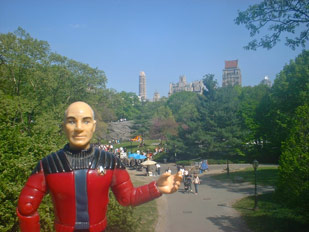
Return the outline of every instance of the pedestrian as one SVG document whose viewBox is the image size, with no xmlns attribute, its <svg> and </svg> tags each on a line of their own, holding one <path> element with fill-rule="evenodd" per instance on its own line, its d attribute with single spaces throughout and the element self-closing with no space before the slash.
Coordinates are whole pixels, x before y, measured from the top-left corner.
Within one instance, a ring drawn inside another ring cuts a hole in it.
<svg viewBox="0 0 309 232">
<path fill-rule="evenodd" d="M 149 176 L 149 166 L 147 164 L 146 169 L 146 176 Z"/>
<path fill-rule="evenodd" d="M 192 189 L 192 179 L 191 174 L 188 173 L 188 174 L 184 176 L 184 188 L 187 193 L 193 192 Z"/>
<path fill-rule="evenodd" d="M 198 193 L 198 186 L 200 183 L 200 181 L 198 176 L 195 172 L 193 179 L 193 181 L 195 189 L 195 195 L 199 194 Z"/>
<path fill-rule="evenodd" d="M 159 177 L 160 173 L 160 164 L 158 163 L 157 162 L 156 167 L 157 174 Z"/>
<path fill-rule="evenodd" d="M 180 171 L 182 175 L 183 176 L 184 176 L 184 172 L 185 170 L 183 165 L 180 169 Z"/>
</svg>

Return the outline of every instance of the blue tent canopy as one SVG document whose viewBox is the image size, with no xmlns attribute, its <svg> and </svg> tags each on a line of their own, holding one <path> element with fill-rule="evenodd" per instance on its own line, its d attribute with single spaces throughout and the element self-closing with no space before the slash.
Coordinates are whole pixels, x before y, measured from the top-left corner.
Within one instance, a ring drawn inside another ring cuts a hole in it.
<svg viewBox="0 0 309 232">
<path fill-rule="evenodd" d="M 140 159 L 146 159 L 146 156 L 139 154 L 135 153 L 130 154 L 128 156 L 129 158 Z"/>
</svg>

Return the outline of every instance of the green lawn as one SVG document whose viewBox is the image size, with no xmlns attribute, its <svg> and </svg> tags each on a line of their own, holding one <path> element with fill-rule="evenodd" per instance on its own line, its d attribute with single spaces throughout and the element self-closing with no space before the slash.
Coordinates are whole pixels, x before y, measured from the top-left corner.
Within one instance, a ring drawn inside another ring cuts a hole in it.
<svg viewBox="0 0 309 232">
<path fill-rule="evenodd" d="M 253 210 L 254 202 L 254 196 L 251 196 L 241 199 L 232 206 L 238 211 L 239 211 L 250 229 L 254 232 L 302 232 L 309 231 L 309 222 L 299 213 L 292 209 L 290 209 L 285 206 L 275 198 L 275 192 L 271 193 L 258 195 L 258 206 L 256 210 Z M 278 172 L 277 168 L 272 167 L 270 168 L 257 168 L 257 185 L 266 185 L 275 186 L 278 178 Z M 225 181 L 234 181 L 240 178 L 244 181 L 254 184 L 254 172 L 252 167 L 244 170 L 235 172 L 231 172 L 229 176 L 226 173 L 213 176 L 214 179 Z"/>
<path fill-rule="evenodd" d="M 147 152 L 149 150 L 150 152 L 154 152 L 154 149 L 159 146 L 155 145 L 152 145 L 160 143 L 160 140 L 144 140 L 144 146 L 140 147 L 139 148 L 140 142 L 132 142 L 132 143 L 129 141 L 118 144 L 113 144 L 114 148 L 125 147 L 129 153 L 130 152 L 134 153 L 138 150 Z"/>
<path fill-rule="evenodd" d="M 254 197 L 252 196 L 244 198 L 234 204 L 233 206 L 236 210 L 240 212 L 250 229 L 254 232 L 302 232 L 309 231 L 309 225 L 308 219 L 304 218 L 301 214 L 290 209 L 277 202 L 275 198 L 274 193 L 267 193 L 269 194 L 258 195 L 258 208 L 255 210 L 252 209 L 254 205 Z"/>
<path fill-rule="evenodd" d="M 278 171 L 276 167 L 262 167 L 257 169 L 257 183 L 258 185 L 262 185 L 275 186 L 278 178 Z M 253 184 L 254 184 L 254 172 L 253 168 L 247 168 L 247 169 L 235 172 L 230 172 L 230 176 L 225 173 L 213 176 L 214 179 L 225 181 L 234 181 L 239 179 L 239 177 L 245 182 L 249 182 Z"/>
</svg>

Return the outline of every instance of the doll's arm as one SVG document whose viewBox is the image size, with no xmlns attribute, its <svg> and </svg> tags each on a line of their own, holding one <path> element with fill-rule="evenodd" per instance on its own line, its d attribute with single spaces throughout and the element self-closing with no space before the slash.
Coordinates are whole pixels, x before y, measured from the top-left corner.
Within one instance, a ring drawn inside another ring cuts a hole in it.
<svg viewBox="0 0 309 232">
<path fill-rule="evenodd" d="M 37 171 L 32 173 L 32 174 L 28 179 L 25 185 L 20 194 L 18 202 L 17 213 L 19 219 L 20 227 L 21 232 L 40 232 L 39 215 L 37 210 L 46 192 L 46 185 L 44 173 L 41 167 L 41 163 L 39 163 L 37 167 Z"/>
</svg>

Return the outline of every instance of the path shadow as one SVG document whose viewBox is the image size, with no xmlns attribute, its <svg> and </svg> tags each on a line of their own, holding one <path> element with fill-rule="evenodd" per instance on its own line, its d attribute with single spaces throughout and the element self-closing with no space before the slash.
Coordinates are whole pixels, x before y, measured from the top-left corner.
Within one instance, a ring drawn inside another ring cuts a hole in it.
<svg viewBox="0 0 309 232">
<path fill-rule="evenodd" d="M 215 217 L 207 217 L 206 220 L 209 220 L 214 224 L 221 230 L 219 231 L 234 232 L 250 232 L 250 231 L 240 217 L 237 218 L 229 216 L 217 216 Z M 204 231 L 207 231 L 207 227 L 206 230 Z"/>
<path fill-rule="evenodd" d="M 186 190 L 183 188 L 179 188 L 177 192 L 185 194 L 194 194 L 193 190 L 191 191 Z"/>
<path fill-rule="evenodd" d="M 234 192 L 247 194 L 251 195 L 254 194 L 254 185 L 248 182 L 235 183 L 231 181 L 216 180 L 210 175 L 206 176 L 201 177 L 201 185 L 207 185 L 215 189 L 225 189 L 230 192 Z M 263 193 L 270 192 L 274 191 L 274 187 L 270 186 L 259 186 L 257 187 L 258 193 Z"/>
</svg>

